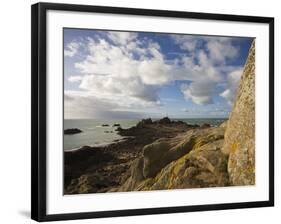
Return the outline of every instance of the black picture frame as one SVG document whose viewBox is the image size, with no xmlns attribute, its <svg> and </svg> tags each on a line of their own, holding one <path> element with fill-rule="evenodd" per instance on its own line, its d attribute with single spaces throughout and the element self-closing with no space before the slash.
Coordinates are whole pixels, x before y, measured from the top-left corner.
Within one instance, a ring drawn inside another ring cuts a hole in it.
<svg viewBox="0 0 281 224">
<path fill-rule="evenodd" d="M 31 183 L 31 218 L 37 221 L 72 220 L 79 219 L 124 216 L 170 213 L 188 212 L 212 210 L 216 210 L 246 208 L 263 207 L 274 206 L 274 18 L 268 17 L 264 17 L 218 14 L 177 11 L 171 11 L 144 9 L 111 7 L 65 4 L 43 3 L 32 4 L 31 30 L 32 38 L 31 56 L 32 62 L 31 68 L 32 78 L 32 87 L 31 91 L 32 99 L 31 117 L 32 135 L 31 174 L 32 178 Z M 269 200 L 265 201 L 261 201 L 237 203 L 213 204 L 189 206 L 167 207 L 139 209 L 79 213 L 59 214 L 48 215 L 46 212 L 46 129 L 47 108 L 46 101 L 46 40 L 47 33 L 46 28 L 46 14 L 48 10 L 58 10 L 92 13 L 90 12 L 132 15 L 177 18 L 186 18 L 224 21 L 249 22 L 269 24 L 269 108 Z"/>
</svg>

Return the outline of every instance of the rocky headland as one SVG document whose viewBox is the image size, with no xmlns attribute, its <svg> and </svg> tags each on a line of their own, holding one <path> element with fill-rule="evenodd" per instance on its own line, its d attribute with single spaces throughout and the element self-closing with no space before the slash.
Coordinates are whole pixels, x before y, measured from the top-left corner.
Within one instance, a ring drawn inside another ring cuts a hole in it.
<svg viewBox="0 0 281 224">
<path fill-rule="evenodd" d="M 92 147 L 86 146 L 74 151 L 64 152 L 64 180 L 65 194 L 135 191 L 171 189 L 194 188 L 241 185 L 250 185 L 255 184 L 255 157 L 254 153 L 255 137 L 255 105 L 254 96 L 255 90 L 254 86 L 255 78 L 255 44 L 253 41 L 241 79 L 236 98 L 229 120 L 214 128 L 208 124 L 200 125 L 191 125 L 181 121 L 171 121 L 168 117 L 155 121 L 144 119 L 132 128 L 124 129 L 116 125 L 118 134 L 125 137 L 121 140 L 103 147 Z"/>
</svg>

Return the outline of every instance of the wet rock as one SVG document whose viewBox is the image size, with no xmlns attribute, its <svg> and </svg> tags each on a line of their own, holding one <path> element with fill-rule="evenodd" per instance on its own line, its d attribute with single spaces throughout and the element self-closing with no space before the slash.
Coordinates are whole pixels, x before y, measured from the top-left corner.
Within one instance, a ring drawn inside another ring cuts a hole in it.
<svg viewBox="0 0 281 224">
<path fill-rule="evenodd" d="M 75 134 L 81 133 L 83 131 L 77 128 L 73 128 L 71 129 L 66 129 L 64 130 L 64 134 L 70 135 Z"/>
<path fill-rule="evenodd" d="M 113 127 L 118 127 L 122 126 L 118 123 L 116 123 L 111 126 Z"/>
</svg>

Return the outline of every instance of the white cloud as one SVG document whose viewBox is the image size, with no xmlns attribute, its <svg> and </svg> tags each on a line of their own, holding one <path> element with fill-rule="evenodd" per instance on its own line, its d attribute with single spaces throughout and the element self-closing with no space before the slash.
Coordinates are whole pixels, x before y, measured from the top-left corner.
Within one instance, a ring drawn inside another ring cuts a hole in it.
<svg viewBox="0 0 281 224">
<path fill-rule="evenodd" d="M 171 35 L 171 36 L 178 45 L 179 43 L 180 48 L 184 50 L 191 51 L 192 51 L 196 50 L 198 46 L 202 41 L 202 39 L 198 39 L 198 36 L 194 36 L 178 35 Z"/>
<path fill-rule="evenodd" d="M 232 102 L 240 77 L 239 75 L 240 67 L 226 65 L 226 60 L 236 58 L 239 50 L 232 43 L 232 38 L 206 37 L 175 35 L 171 35 L 176 44 L 184 51 L 188 54 L 179 54 L 174 60 L 167 60 L 162 52 L 158 43 L 146 38 L 139 39 L 137 33 L 123 32 L 104 32 L 103 35 L 85 38 L 80 42 L 72 42 L 67 45 L 64 51 L 66 56 L 73 57 L 79 54 L 79 50 L 83 48 L 83 56 L 75 64 L 75 68 L 79 71 L 78 75 L 68 77 L 68 81 L 72 83 L 77 83 L 79 89 L 74 92 L 66 92 L 64 96 L 68 99 L 66 104 L 67 112 L 75 116 L 99 116 L 101 111 L 128 111 L 136 116 L 143 109 L 159 107 L 161 104 L 158 94 L 160 88 L 165 85 L 175 80 L 189 80 L 186 83 L 181 85 L 180 89 L 185 99 L 201 105 L 212 104 L 214 95 L 217 94 L 216 88 L 220 83 L 225 90 L 219 94 L 229 102 Z M 88 111 L 86 115 L 84 109 Z"/>
<path fill-rule="evenodd" d="M 129 43 L 133 41 L 137 38 L 137 34 L 132 32 L 108 32 L 108 38 L 112 40 L 115 44 L 119 45 L 123 45 L 124 46 Z"/>
<path fill-rule="evenodd" d="M 216 84 L 220 84 L 224 83 L 225 89 L 220 95 L 226 99 L 230 105 L 232 104 L 236 91 L 237 86 L 240 79 L 241 72 L 241 68 L 237 66 L 230 66 L 225 64 L 228 59 L 236 59 L 239 53 L 239 48 L 233 44 L 233 38 L 225 37 L 184 36 L 172 35 L 172 37 L 182 50 L 186 50 L 190 55 L 182 57 L 182 61 L 185 67 L 185 71 L 189 73 L 190 79 L 193 82 L 189 85 L 185 84 L 181 86 L 181 90 L 186 100 L 190 100 L 197 104 L 213 104 L 213 96 L 215 93 Z"/>
<path fill-rule="evenodd" d="M 158 44 L 150 41 L 144 43 L 135 40 L 135 35 L 128 35 L 124 32 L 120 35 L 110 32 L 108 37 L 120 46 L 110 44 L 106 39 L 102 39 L 96 40 L 89 38 L 86 45 L 88 53 L 84 61 L 75 63 L 75 67 L 80 70 L 81 75 L 68 77 L 70 82 L 79 82 L 79 88 L 98 98 L 109 99 L 114 98 L 120 107 L 127 107 L 130 102 L 135 105 L 148 106 L 159 105 L 159 101 L 157 93 L 160 86 L 167 83 L 171 80 L 170 73 L 171 69 L 171 65 L 167 64 L 161 52 Z M 132 49 L 132 43 L 136 46 Z M 124 45 L 125 42 L 129 45 Z"/>
<path fill-rule="evenodd" d="M 210 58 L 214 63 L 225 63 L 226 59 L 232 59 L 236 57 L 238 55 L 239 51 L 238 47 L 233 46 L 232 44 L 232 40 L 231 38 L 221 37 L 219 38 L 209 38 L 209 40 L 207 42 L 207 48 L 209 52 Z"/>
<path fill-rule="evenodd" d="M 243 73 L 243 68 L 239 68 L 236 70 L 231 72 L 227 77 L 226 88 L 220 95 L 221 96 L 226 99 L 229 105 L 232 105 L 235 99 L 236 93 L 238 88 L 242 73 Z"/>
<path fill-rule="evenodd" d="M 197 82 L 193 82 L 190 84 L 182 84 L 181 86 L 181 90 L 186 100 L 192 100 L 194 103 L 202 105 L 207 104 L 212 104 L 213 102 L 212 98 L 214 90 L 215 83 L 212 83 L 208 81 L 195 81 Z"/>
<path fill-rule="evenodd" d="M 68 44 L 67 45 L 64 50 L 64 55 L 68 57 L 72 57 L 76 55 L 78 51 L 79 47 L 79 43 L 77 42 L 71 42 Z"/>
<path fill-rule="evenodd" d="M 226 58 L 227 59 L 231 59 L 235 58 L 238 54 L 239 53 L 239 49 L 238 47 L 233 45 L 233 42 L 234 38 L 227 37 L 205 36 L 197 36 L 193 35 L 189 36 L 181 35 L 173 35 L 171 36 L 181 49 L 186 50 L 190 52 L 193 52 L 203 47 L 203 46 L 208 50 L 206 51 L 209 55 L 209 59 L 210 58 L 212 62 L 219 63 L 225 63 Z"/>
</svg>

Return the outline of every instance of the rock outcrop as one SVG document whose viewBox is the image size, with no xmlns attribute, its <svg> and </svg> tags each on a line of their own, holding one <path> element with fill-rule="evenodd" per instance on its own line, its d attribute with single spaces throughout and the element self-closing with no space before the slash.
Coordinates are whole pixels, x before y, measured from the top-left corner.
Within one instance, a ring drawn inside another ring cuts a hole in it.
<svg viewBox="0 0 281 224">
<path fill-rule="evenodd" d="M 68 129 L 64 130 L 64 134 L 70 135 L 75 134 L 81 133 L 83 131 L 77 128 L 71 128 L 73 129 Z"/>
<path fill-rule="evenodd" d="M 230 115 L 225 134 L 225 140 L 223 148 L 223 152 L 229 156 L 228 165 L 228 169 L 231 185 L 251 185 L 255 184 L 255 42 L 253 42 L 249 52 L 248 58 L 246 63 L 244 69 L 231 114 Z"/>
<path fill-rule="evenodd" d="M 196 126 L 177 121 L 168 121 L 170 122 L 160 124 L 159 121 L 153 121 L 149 118 L 139 122 L 136 126 L 126 129 L 119 126 L 116 130 L 124 139 L 106 146 L 95 147 L 85 146 L 73 151 L 64 151 L 64 180 L 65 194 L 98 193 L 112 191 L 117 188 L 128 179 L 132 180 L 129 187 L 125 185 L 123 189 L 133 189 L 136 185 L 143 177 L 143 160 L 142 156 L 143 152 L 143 147 L 151 144 L 158 139 L 167 140 L 175 138 L 178 135 L 196 127 Z M 138 174 L 138 169 L 141 165 L 142 172 Z M 111 133 L 111 131 L 106 130 L 105 133 Z M 176 142 L 171 145 L 174 145 L 178 142 Z"/>
<path fill-rule="evenodd" d="M 143 156 L 139 159 L 135 160 L 131 169 L 129 178 L 124 183 L 117 191 L 153 190 L 189 188 L 203 187 L 224 186 L 229 186 L 227 167 L 227 156 L 221 152 L 224 137 L 225 127 L 213 127 L 215 128 L 194 129 L 170 139 L 160 139 L 151 144 L 148 145 L 143 148 Z"/>
</svg>

